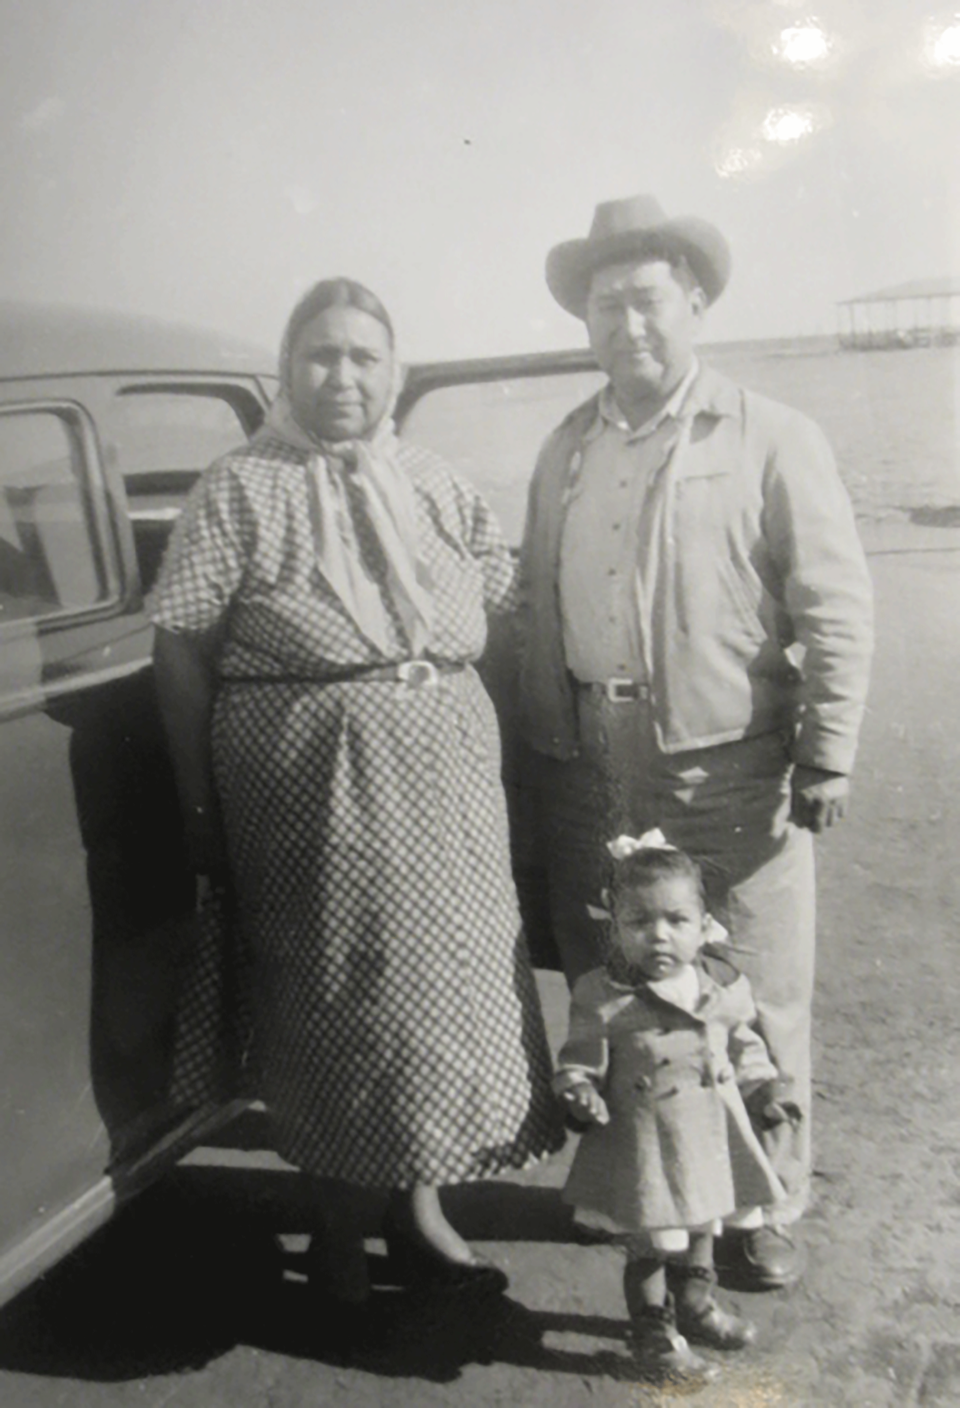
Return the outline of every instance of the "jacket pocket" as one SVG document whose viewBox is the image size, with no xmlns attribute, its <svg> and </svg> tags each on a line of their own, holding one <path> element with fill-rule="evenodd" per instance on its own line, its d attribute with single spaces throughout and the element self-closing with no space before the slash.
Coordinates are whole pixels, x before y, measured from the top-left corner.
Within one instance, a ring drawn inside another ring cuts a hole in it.
<svg viewBox="0 0 960 1408">
<path fill-rule="evenodd" d="M 759 646 L 766 638 L 766 632 L 760 614 L 762 598 L 762 588 L 759 583 L 748 580 L 745 574 L 732 557 L 726 556 L 719 560 L 719 574 L 723 591 L 729 603 L 729 614 L 738 624 L 750 644 Z"/>
</svg>

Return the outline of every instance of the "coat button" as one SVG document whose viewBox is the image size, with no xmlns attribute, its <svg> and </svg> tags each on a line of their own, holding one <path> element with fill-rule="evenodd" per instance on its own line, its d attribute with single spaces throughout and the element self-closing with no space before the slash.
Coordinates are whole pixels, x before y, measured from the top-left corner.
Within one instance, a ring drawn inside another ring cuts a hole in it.
<svg viewBox="0 0 960 1408">
<path fill-rule="evenodd" d="M 635 1088 L 639 1091 L 648 1091 L 651 1087 L 651 1082 L 649 1078 L 645 1076 L 641 1076 L 635 1083 Z"/>
</svg>

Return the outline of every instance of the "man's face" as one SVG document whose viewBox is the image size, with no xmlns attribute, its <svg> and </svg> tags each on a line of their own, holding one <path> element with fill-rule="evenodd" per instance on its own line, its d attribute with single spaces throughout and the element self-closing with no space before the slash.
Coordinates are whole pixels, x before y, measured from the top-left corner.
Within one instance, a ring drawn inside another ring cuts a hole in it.
<svg viewBox="0 0 960 1408">
<path fill-rule="evenodd" d="M 591 347 L 602 370 L 609 376 L 616 396 L 625 411 L 630 403 L 665 399 L 688 370 L 706 304 L 705 295 L 700 288 L 685 289 L 666 260 L 624 262 L 603 267 L 593 274 L 585 317 Z"/>
</svg>

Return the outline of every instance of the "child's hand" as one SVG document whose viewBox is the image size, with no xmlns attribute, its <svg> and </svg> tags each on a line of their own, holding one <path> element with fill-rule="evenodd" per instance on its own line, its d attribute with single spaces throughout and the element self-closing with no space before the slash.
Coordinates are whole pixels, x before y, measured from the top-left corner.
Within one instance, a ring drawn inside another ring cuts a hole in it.
<svg viewBox="0 0 960 1408">
<path fill-rule="evenodd" d="M 593 1085 L 588 1082 L 583 1082 L 565 1089 L 560 1097 L 568 1112 L 576 1121 L 589 1125 L 606 1125 L 610 1118 L 606 1103 Z"/>
<path fill-rule="evenodd" d="M 793 1101 L 769 1101 L 759 1110 L 759 1121 L 763 1129 L 772 1129 L 786 1123 L 790 1124 L 792 1128 L 796 1129 L 802 1121 L 802 1114 L 799 1108 Z"/>
<path fill-rule="evenodd" d="M 763 1082 L 755 1087 L 745 1098 L 745 1103 L 754 1125 L 762 1130 L 771 1130 L 787 1123 L 795 1130 L 802 1122 L 802 1112 L 796 1103 L 788 1098 L 783 1098 L 788 1094 L 789 1084 L 772 1080 Z"/>
</svg>

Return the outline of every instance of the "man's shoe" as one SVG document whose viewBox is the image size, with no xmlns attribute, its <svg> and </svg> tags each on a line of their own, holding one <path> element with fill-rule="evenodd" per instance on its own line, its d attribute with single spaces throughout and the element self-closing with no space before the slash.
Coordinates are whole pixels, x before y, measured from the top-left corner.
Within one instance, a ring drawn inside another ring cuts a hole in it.
<svg viewBox="0 0 960 1408">
<path fill-rule="evenodd" d="M 752 1284 L 758 1289 L 767 1290 L 789 1287 L 799 1283 L 805 1267 L 805 1255 L 789 1230 L 782 1227 L 764 1226 L 745 1233 L 742 1243 L 742 1258 Z"/>
</svg>

